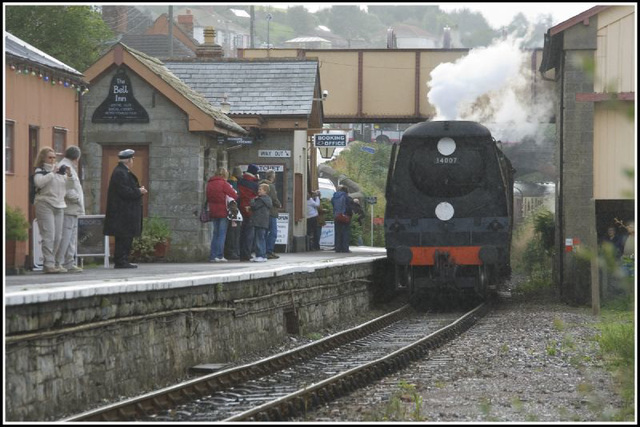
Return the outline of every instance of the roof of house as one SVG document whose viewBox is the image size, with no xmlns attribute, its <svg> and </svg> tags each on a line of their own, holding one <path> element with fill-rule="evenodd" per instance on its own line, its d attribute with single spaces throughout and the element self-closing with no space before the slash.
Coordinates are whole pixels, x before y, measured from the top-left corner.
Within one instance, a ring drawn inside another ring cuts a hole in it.
<svg viewBox="0 0 640 427">
<path fill-rule="evenodd" d="M 86 71 L 87 78 L 91 81 L 115 65 L 119 66 L 124 64 L 140 75 L 145 75 L 145 79 L 156 88 L 162 94 L 178 105 L 189 114 L 189 125 L 191 130 L 199 130 L 225 132 L 231 132 L 240 135 L 246 135 L 247 131 L 231 119 L 218 108 L 211 105 L 209 101 L 182 81 L 175 75 L 158 59 L 145 54 L 119 42 L 106 54 Z"/>
<path fill-rule="evenodd" d="M 173 52 L 171 56 L 169 54 L 168 35 L 162 34 L 124 34 L 120 40 L 120 42 L 130 47 L 146 54 L 160 59 L 186 57 L 195 57 L 195 53 L 179 40 L 173 36 Z"/>
<path fill-rule="evenodd" d="M 319 77 L 317 61 L 307 60 L 290 60 L 282 59 L 266 61 L 252 60 L 227 60 L 217 61 L 189 61 L 179 62 L 167 61 L 165 65 L 176 75 L 190 87 L 201 94 L 214 105 L 219 105 L 223 100 L 224 93 L 228 95 L 227 101 L 230 105 L 230 114 L 271 115 L 302 115 L 307 116 L 311 115 L 314 93 Z"/>
<path fill-rule="evenodd" d="M 587 23 L 590 17 L 594 16 L 611 6 L 595 6 L 579 14 L 564 21 L 549 29 L 549 34 L 553 36 L 554 35 L 560 33 L 569 28 L 579 23 Z"/>
<path fill-rule="evenodd" d="M 10 55 L 39 65 L 57 70 L 59 70 L 77 77 L 82 77 L 83 74 L 53 57 L 41 51 L 28 43 L 5 31 L 5 55 Z"/>
<path fill-rule="evenodd" d="M 315 36 L 309 36 L 305 37 L 299 37 L 285 41 L 284 43 L 307 43 L 318 42 L 322 42 L 331 43 L 327 40 L 323 38 Z"/>
</svg>

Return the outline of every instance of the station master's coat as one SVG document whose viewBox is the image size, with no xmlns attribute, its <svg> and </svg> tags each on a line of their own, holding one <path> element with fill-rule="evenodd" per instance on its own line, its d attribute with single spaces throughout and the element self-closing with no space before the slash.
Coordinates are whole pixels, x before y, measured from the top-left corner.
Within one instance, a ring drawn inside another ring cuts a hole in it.
<svg viewBox="0 0 640 427">
<path fill-rule="evenodd" d="M 142 196 L 138 179 L 124 164 L 118 163 L 111 176 L 108 189 L 106 214 L 105 218 L 104 231 L 104 235 L 133 237 L 140 236 L 142 229 Z"/>
</svg>

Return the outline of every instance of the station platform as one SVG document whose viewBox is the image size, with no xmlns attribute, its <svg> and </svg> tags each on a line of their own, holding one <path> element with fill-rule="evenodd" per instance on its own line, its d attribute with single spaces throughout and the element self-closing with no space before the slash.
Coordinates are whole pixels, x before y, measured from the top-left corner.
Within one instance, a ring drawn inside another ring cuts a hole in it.
<svg viewBox="0 0 640 427">
<path fill-rule="evenodd" d="M 384 279 L 386 252 L 384 248 L 360 247 L 353 246 L 350 253 L 337 253 L 331 250 L 296 253 L 279 253 L 280 258 L 261 263 L 233 261 L 222 263 L 139 263 L 137 269 L 117 269 L 91 265 L 79 273 L 46 274 L 40 271 L 30 271 L 23 275 L 5 276 L 5 364 L 7 391 L 6 413 L 9 420 L 52 420 L 84 411 L 105 401 L 116 401 L 122 396 L 132 396 L 181 381 L 193 366 L 210 363 L 227 363 L 247 354 L 278 345 L 288 337 L 321 331 L 369 309 Z"/>
<path fill-rule="evenodd" d="M 357 246 L 351 246 L 351 253 L 337 253 L 332 250 L 294 253 L 279 253 L 280 258 L 261 263 L 233 261 L 221 263 L 139 263 L 137 269 L 114 269 L 112 264 L 108 269 L 103 266 L 92 266 L 79 273 L 45 274 L 41 271 L 29 271 L 23 275 L 5 276 L 4 298 L 6 306 L 11 306 L 58 301 L 87 297 L 134 292 L 156 291 L 166 289 L 198 286 L 200 284 L 239 282 L 267 277 L 275 277 L 300 272 L 311 272 L 329 266 L 339 266 L 369 262 L 387 257 L 385 248 Z"/>
</svg>

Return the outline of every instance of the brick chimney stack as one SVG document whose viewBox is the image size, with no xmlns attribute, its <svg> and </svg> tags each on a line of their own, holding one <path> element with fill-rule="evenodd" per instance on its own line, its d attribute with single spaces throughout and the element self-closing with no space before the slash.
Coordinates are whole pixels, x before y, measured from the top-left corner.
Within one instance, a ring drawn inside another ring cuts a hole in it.
<svg viewBox="0 0 640 427">
<path fill-rule="evenodd" d="M 191 10 L 187 9 L 186 11 L 187 15 L 179 15 L 178 18 L 178 23 L 185 31 L 192 39 L 193 37 L 193 26 L 194 28 L 193 19 L 193 15 L 191 14 Z"/>
<path fill-rule="evenodd" d="M 209 26 L 204 28 L 204 43 L 196 48 L 196 56 L 199 58 L 211 58 L 209 59 L 218 58 L 222 58 L 224 54 L 222 47 L 219 45 L 215 44 L 215 31 L 213 27 Z"/>
</svg>

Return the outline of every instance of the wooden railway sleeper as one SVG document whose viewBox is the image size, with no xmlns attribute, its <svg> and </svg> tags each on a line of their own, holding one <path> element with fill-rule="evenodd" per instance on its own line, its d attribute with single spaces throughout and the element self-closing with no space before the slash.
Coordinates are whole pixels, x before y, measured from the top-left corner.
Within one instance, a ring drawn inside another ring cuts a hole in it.
<svg viewBox="0 0 640 427">
<path fill-rule="evenodd" d="M 281 421 L 282 419 L 282 414 L 279 406 L 269 408 L 268 413 L 270 421 Z"/>
<path fill-rule="evenodd" d="M 139 402 L 135 404 L 136 412 L 136 418 L 138 418 L 138 415 L 143 415 L 141 416 L 147 417 L 148 415 L 148 413 L 140 402 Z"/>
<path fill-rule="evenodd" d="M 298 411 L 297 413 L 296 405 L 294 400 L 289 400 L 286 404 L 286 411 L 285 413 L 287 418 L 291 418 L 297 415 Z"/>
</svg>

